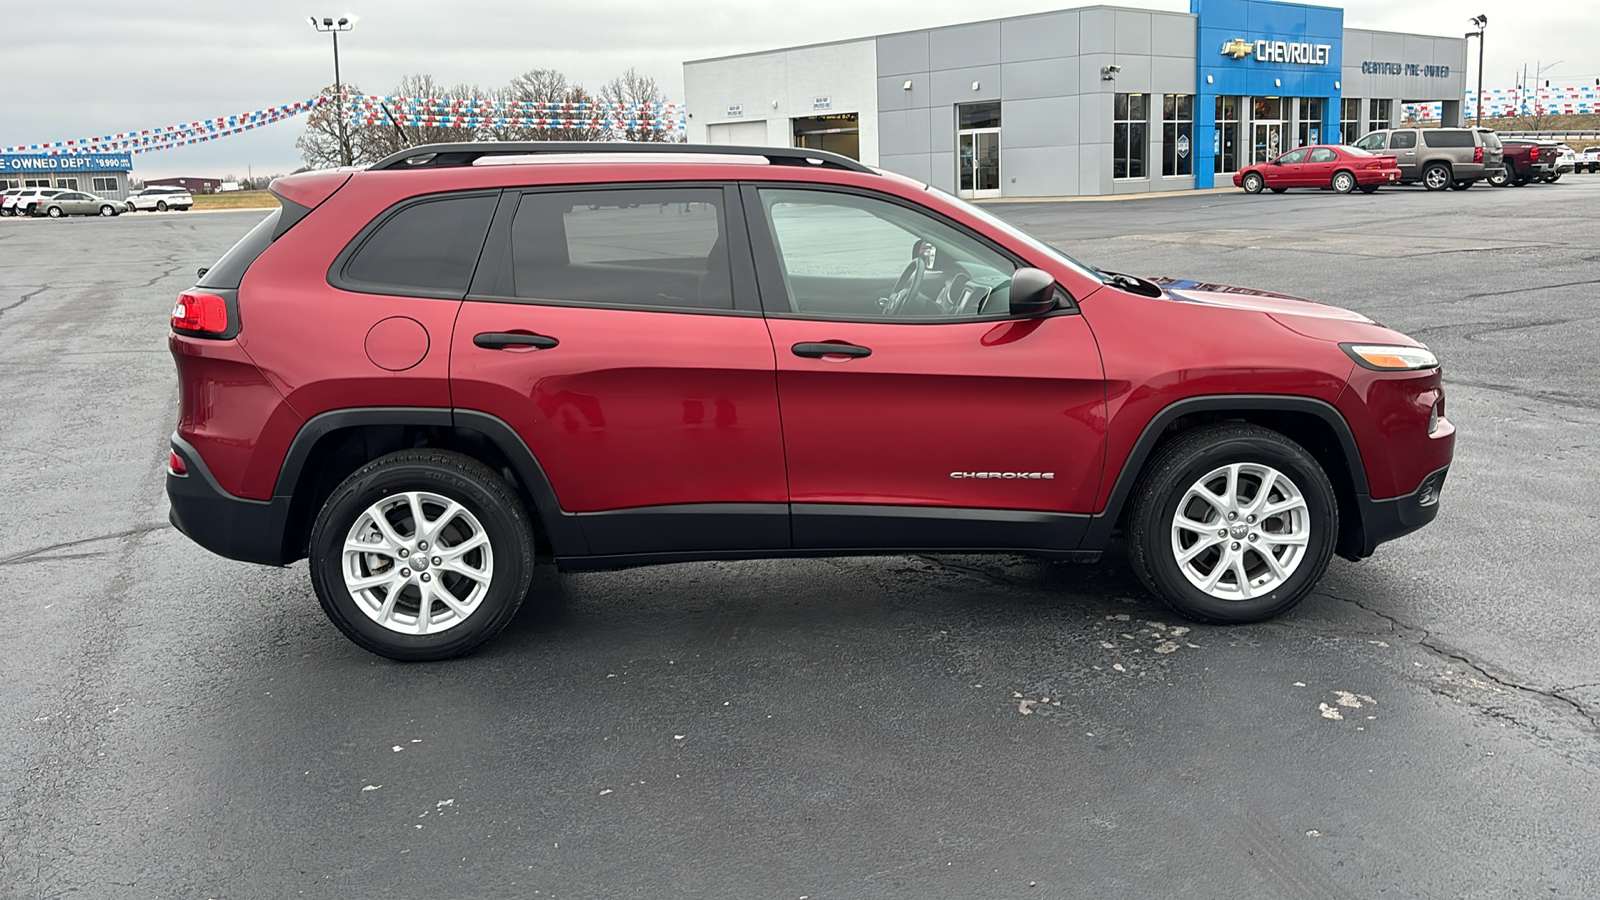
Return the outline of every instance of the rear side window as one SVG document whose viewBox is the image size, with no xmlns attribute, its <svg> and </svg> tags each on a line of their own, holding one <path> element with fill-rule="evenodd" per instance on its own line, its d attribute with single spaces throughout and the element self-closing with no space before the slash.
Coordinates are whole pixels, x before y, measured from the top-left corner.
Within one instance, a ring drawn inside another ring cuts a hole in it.
<svg viewBox="0 0 1600 900">
<path fill-rule="evenodd" d="M 1416 133 L 1411 131 L 1398 131 L 1391 134 L 1389 149 L 1409 149 L 1416 147 Z"/>
<path fill-rule="evenodd" d="M 643 188 L 530 193 L 521 196 L 510 233 L 514 295 L 526 299 L 662 308 L 724 310 L 733 308 L 726 220 L 719 188 Z"/>
<path fill-rule="evenodd" d="M 1320 163 L 1333 161 L 1337 158 L 1337 154 L 1333 150 L 1326 148 L 1316 148 L 1311 151 L 1308 162 L 1315 163 Z"/>
<path fill-rule="evenodd" d="M 1423 141 L 1429 148 L 1468 148 L 1476 146 L 1471 132 L 1450 130 L 1423 131 Z"/>
<path fill-rule="evenodd" d="M 433 199 L 405 206 L 382 221 L 361 244 L 342 270 L 342 287 L 369 292 L 461 298 L 466 295 L 498 199 L 494 193 Z"/>
</svg>

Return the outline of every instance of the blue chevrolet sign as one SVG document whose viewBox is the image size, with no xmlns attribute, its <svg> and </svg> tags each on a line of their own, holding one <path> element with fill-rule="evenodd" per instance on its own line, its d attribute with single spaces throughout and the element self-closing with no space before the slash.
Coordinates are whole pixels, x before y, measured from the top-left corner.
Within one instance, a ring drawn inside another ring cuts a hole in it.
<svg viewBox="0 0 1600 900">
<path fill-rule="evenodd" d="M 0 171 L 7 174 L 41 172 L 129 171 L 132 167 L 132 153 L 64 153 L 59 155 L 37 154 L 0 154 Z"/>
</svg>

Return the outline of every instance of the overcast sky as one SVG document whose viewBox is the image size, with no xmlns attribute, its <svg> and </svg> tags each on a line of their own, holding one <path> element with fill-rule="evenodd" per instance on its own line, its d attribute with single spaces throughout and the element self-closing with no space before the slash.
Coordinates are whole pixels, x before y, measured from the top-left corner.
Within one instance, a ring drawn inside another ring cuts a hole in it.
<svg viewBox="0 0 1600 900">
<path fill-rule="evenodd" d="M 265 0 L 210 2 L 170 0 L 4 0 L 5 50 L 0 56 L 0 146 L 80 138 L 234 114 L 309 98 L 332 79 L 331 38 L 311 31 L 307 16 L 360 16 L 354 31 L 339 38 L 344 79 L 371 93 L 387 93 L 406 74 L 431 74 L 439 83 L 499 86 L 529 68 L 554 68 L 592 89 L 632 66 L 657 80 L 672 101 L 682 101 L 682 61 L 1085 5 L 1041 0 L 878 0 L 811 0 L 799 3 L 764 0 L 587 0 L 557 3 L 522 0 L 315 0 L 316 5 Z M 1466 32 L 1470 14 L 1488 14 L 1485 87 L 1510 87 L 1523 66 L 1561 61 L 1545 73 L 1557 85 L 1593 85 L 1600 76 L 1600 28 L 1575 13 L 1595 0 L 1514 4 L 1493 0 L 1350 0 L 1344 5 L 1346 26 L 1453 36 Z M 301 164 L 293 143 L 305 127 L 298 117 L 237 137 L 135 157 L 135 177 L 286 172 Z M 1188 0 L 1121 0 L 1120 6 L 1187 11 Z M 1469 78 L 1477 79 L 1474 46 Z"/>
</svg>

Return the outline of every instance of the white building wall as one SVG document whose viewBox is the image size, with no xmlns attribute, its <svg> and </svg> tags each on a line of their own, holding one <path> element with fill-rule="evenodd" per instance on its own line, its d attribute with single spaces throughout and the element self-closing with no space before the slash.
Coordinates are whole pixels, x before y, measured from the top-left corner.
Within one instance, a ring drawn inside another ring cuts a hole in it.
<svg viewBox="0 0 1600 900">
<path fill-rule="evenodd" d="M 827 114 L 857 113 L 859 120 L 861 162 L 878 165 L 878 114 L 876 93 L 876 39 L 800 47 L 752 55 L 686 62 L 684 66 L 685 101 L 689 114 L 687 136 L 692 143 L 729 142 L 717 139 L 731 132 L 743 138 L 755 131 L 748 123 L 765 122 L 764 146 L 793 147 L 792 119 Z M 814 110 L 815 99 L 826 96 L 831 100 L 828 110 Z M 712 129 L 708 126 L 746 123 L 735 129 Z M 737 107 L 740 115 L 729 115 L 731 107 Z"/>
</svg>

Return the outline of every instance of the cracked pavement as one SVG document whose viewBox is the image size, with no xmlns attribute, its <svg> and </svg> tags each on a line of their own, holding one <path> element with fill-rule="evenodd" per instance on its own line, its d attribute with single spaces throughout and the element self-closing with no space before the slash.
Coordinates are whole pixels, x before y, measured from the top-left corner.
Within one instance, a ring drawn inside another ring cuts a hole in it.
<svg viewBox="0 0 1600 900">
<path fill-rule="evenodd" d="M 529 602 L 499 641 L 464 661 L 403 667 L 362 653 L 324 621 L 301 564 L 273 570 L 213 558 L 167 527 L 162 475 L 176 401 L 165 324 L 174 296 L 262 216 L 259 212 L 0 222 L 0 396 L 7 398 L 0 436 L 0 587 L 8 614 L 0 645 L 0 897 L 511 896 L 1149 896 L 1309 898 L 1591 897 L 1600 881 L 1600 623 L 1595 622 L 1600 504 L 1594 281 L 1600 175 L 1543 186 L 1434 194 L 1404 189 L 1359 196 L 1202 194 L 1102 203 L 996 204 L 993 208 L 1097 266 L 1273 289 L 1343 304 L 1427 341 L 1445 361 L 1448 412 L 1461 433 L 1439 520 L 1357 564 L 1335 560 L 1318 592 L 1285 618 L 1221 629 L 1183 621 L 1146 595 L 1115 552 L 1095 567 L 1010 557 L 932 556 L 694 564 L 575 576 L 540 570 Z"/>
</svg>

